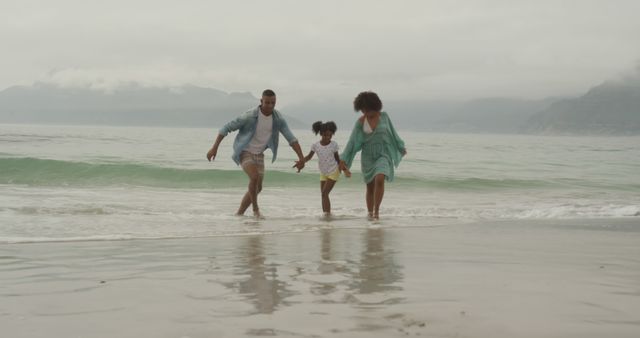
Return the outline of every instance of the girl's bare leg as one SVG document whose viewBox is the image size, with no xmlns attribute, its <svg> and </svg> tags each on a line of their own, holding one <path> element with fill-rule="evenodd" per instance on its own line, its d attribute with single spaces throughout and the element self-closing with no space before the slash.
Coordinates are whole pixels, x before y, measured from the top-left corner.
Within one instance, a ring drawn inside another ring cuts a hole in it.
<svg viewBox="0 0 640 338">
<path fill-rule="evenodd" d="M 327 181 L 320 181 L 320 185 L 321 199 L 321 203 L 323 211 L 323 212 L 327 213 L 326 212 L 324 205 L 324 201 L 322 200 L 322 196 L 326 182 Z"/>
<path fill-rule="evenodd" d="M 323 211 L 326 215 L 330 214 L 331 210 L 331 206 L 330 202 L 329 195 L 336 182 L 336 181 L 329 179 L 327 179 L 325 184 L 323 185 L 322 190 L 322 205 Z"/>
</svg>

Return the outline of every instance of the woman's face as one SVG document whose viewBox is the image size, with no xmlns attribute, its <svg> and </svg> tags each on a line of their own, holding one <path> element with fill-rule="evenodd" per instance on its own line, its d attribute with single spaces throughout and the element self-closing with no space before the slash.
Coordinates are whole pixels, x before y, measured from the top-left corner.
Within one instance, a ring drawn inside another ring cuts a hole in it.
<svg viewBox="0 0 640 338">
<path fill-rule="evenodd" d="M 377 111 L 373 110 L 362 110 L 362 113 L 365 115 L 369 116 L 373 116 L 378 113 Z"/>
</svg>

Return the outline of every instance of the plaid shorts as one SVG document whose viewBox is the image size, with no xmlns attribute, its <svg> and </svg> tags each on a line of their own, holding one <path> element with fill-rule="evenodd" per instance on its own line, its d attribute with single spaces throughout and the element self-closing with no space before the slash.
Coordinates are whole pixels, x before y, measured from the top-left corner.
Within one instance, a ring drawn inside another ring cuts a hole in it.
<svg viewBox="0 0 640 338">
<path fill-rule="evenodd" d="M 264 175 L 264 154 L 253 154 L 247 151 L 243 151 L 240 155 L 240 163 L 243 169 L 245 169 L 245 166 L 251 164 L 255 165 L 257 168 L 258 174 L 262 176 Z"/>
</svg>

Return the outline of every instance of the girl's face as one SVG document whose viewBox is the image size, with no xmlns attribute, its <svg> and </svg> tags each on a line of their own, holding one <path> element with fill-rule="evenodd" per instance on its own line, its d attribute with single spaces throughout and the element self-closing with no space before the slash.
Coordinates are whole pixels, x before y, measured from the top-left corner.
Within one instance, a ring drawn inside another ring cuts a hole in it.
<svg viewBox="0 0 640 338">
<path fill-rule="evenodd" d="M 326 130 L 321 133 L 322 141 L 323 143 L 327 143 L 331 141 L 333 134 L 330 130 Z"/>
</svg>

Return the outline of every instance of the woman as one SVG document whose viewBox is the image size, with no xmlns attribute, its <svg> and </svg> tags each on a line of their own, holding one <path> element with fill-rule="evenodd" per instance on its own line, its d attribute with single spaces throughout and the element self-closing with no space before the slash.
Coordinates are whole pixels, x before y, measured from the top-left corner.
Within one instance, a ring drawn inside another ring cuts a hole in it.
<svg viewBox="0 0 640 338">
<path fill-rule="evenodd" d="M 357 152 L 362 150 L 361 159 L 362 172 L 366 186 L 366 201 L 369 219 L 379 219 L 379 210 L 384 193 L 385 180 L 392 181 L 394 177 L 394 167 L 398 166 L 401 159 L 406 153 L 404 142 L 398 135 L 387 113 L 382 110 L 382 103 L 377 94 L 370 91 L 358 93 L 354 101 L 354 110 L 363 114 L 356 122 L 349 139 L 348 143 L 340 157 L 342 159 L 340 164 L 343 169 L 349 169 Z"/>
</svg>

